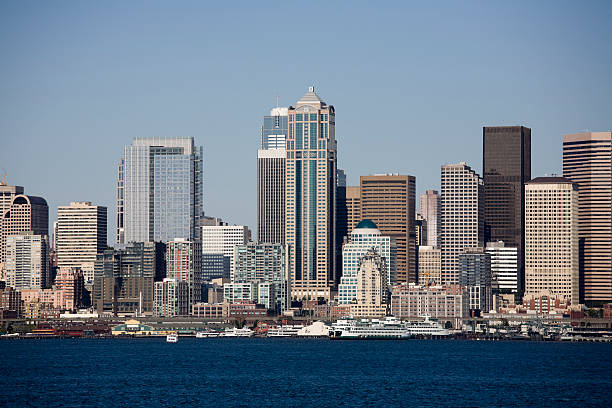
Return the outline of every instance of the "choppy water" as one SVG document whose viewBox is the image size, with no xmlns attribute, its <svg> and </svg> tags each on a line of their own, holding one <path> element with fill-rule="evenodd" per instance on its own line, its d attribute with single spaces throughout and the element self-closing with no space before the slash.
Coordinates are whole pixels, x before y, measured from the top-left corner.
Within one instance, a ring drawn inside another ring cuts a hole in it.
<svg viewBox="0 0 612 408">
<path fill-rule="evenodd" d="M 176 344 L 167 344 L 164 339 L 75 339 L 11 340 L 0 341 L 0 389 L 2 393 L 0 405 L 60 407 L 71 406 L 128 406 L 132 407 L 175 406 L 263 407 L 268 406 L 342 406 L 562 406 L 567 407 L 612 406 L 612 344 L 519 342 L 484 342 L 441 340 L 377 341 L 341 341 L 286 339 L 182 339 Z"/>
</svg>

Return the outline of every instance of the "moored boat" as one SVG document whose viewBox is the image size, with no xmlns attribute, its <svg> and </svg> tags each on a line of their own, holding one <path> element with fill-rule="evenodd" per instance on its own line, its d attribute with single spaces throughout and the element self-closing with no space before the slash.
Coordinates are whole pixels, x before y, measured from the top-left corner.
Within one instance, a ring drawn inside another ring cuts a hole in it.
<svg viewBox="0 0 612 408">
<path fill-rule="evenodd" d="M 166 335 L 166 342 L 171 343 L 177 343 L 178 341 L 178 334 L 174 333 L 170 333 Z"/>
</svg>

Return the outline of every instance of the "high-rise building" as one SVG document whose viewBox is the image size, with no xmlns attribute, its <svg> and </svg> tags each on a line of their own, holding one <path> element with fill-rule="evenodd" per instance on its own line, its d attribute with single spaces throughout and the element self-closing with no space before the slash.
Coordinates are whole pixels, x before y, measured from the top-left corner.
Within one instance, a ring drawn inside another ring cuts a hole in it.
<svg viewBox="0 0 612 408">
<path fill-rule="evenodd" d="M 524 203 L 525 199 L 524 184 L 531 179 L 531 129 L 523 126 L 505 126 L 501 127 L 483 127 L 483 171 L 484 193 L 485 242 L 503 241 L 506 246 L 518 248 L 518 275 L 517 280 L 519 289 L 524 289 Z"/>
<path fill-rule="evenodd" d="M 251 237 L 251 232 L 247 226 L 229 225 L 206 225 L 201 227 L 202 254 L 204 264 L 207 268 L 202 270 L 203 275 L 208 279 L 220 277 L 224 277 L 232 279 L 234 271 L 234 250 L 236 245 L 243 245 L 250 241 Z M 219 277 L 219 270 L 223 267 L 223 273 Z M 218 255 L 223 255 L 225 258 L 219 258 Z"/>
<path fill-rule="evenodd" d="M 0 183 L 0 217 L 2 217 L 6 211 L 10 208 L 13 198 L 17 195 L 21 195 L 25 192 L 22 186 L 10 186 Z M 3 227 L 0 221 L 0 229 Z"/>
<path fill-rule="evenodd" d="M 544 290 L 548 290 L 553 294 L 562 296 L 570 300 L 573 305 L 579 304 L 579 250 L 578 227 L 578 186 L 570 180 L 562 177 L 537 177 L 526 184 L 525 216 L 525 260 L 526 294 L 537 294 Z"/>
<path fill-rule="evenodd" d="M 186 282 L 189 288 L 188 301 L 188 310 L 190 310 L 191 306 L 201 300 L 202 283 L 201 279 L 202 261 L 201 263 L 202 255 L 201 243 L 198 241 L 190 241 L 180 238 L 178 238 L 167 243 L 166 257 L 167 277 L 173 279 Z"/>
<path fill-rule="evenodd" d="M 369 220 L 362 220 L 351 233 L 349 241 L 343 245 L 342 260 L 342 274 L 338 290 L 338 302 L 341 304 L 349 304 L 355 302 L 357 294 L 357 276 L 359 272 L 360 260 L 368 251 L 373 250 L 385 259 L 385 280 L 387 285 L 395 284 L 397 278 L 396 274 L 397 262 L 397 247 L 394 239 L 388 236 L 383 236 L 381 232 L 373 222 Z"/>
<path fill-rule="evenodd" d="M 257 297 L 253 299 L 240 299 L 243 300 L 252 300 L 267 307 L 281 313 L 289 308 L 290 293 L 287 266 L 287 254 L 284 246 L 280 244 L 260 243 L 250 242 L 244 245 L 236 245 L 235 250 L 235 272 L 232 284 L 244 284 L 253 283 L 257 285 Z"/>
<path fill-rule="evenodd" d="M 393 174 L 379 174 L 360 177 L 361 193 L 361 217 L 372 221 L 376 224 L 383 235 L 395 238 L 397 246 L 397 282 L 417 282 L 416 259 L 415 203 L 415 185 L 416 181 L 414 176 Z"/>
<path fill-rule="evenodd" d="M 487 242 L 485 251 L 491 255 L 491 269 L 492 289 L 497 292 L 505 293 L 518 291 L 518 248 L 506 246 L 503 241 Z"/>
<path fill-rule="evenodd" d="M 26 232 L 30 232 L 34 235 L 43 235 L 48 237 L 48 206 L 46 200 L 40 197 L 30 196 L 21 194 L 13 196 L 12 200 L 3 215 L 0 239 L 0 263 L 5 261 L 5 248 L 7 236 Z"/>
<path fill-rule="evenodd" d="M 36 289 L 41 289 L 50 284 L 49 279 L 48 242 L 47 236 L 43 235 L 36 235 L 29 233 L 19 233 L 21 234 L 7 236 L 6 241 L 6 268 L 5 277 L 7 285 L 17 290 Z"/>
<path fill-rule="evenodd" d="M 277 108 L 272 109 L 269 116 L 264 116 L 261 147 L 258 151 L 257 171 L 258 219 L 257 230 L 259 242 L 272 243 L 284 243 L 285 237 L 285 178 L 286 156 L 286 142 L 288 131 L 288 108 Z"/>
<path fill-rule="evenodd" d="M 389 302 L 389 287 L 387 279 L 388 274 L 386 260 L 376 249 L 371 248 L 360 258 L 356 276 L 356 292 L 355 301 L 350 307 L 351 314 L 355 317 L 382 317 L 386 316 Z"/>
<path fill-rule="evenodd" d="M 417 213 L 415 220 L 415 241 L 417 247 L 422 246 L 427 246 L 427 228 L 428 228 L 426 220 L 424 219 L 422 215 Z"/>
<path fill-rule="evenodd" d="M 342 247 L 345 239 L 349 233 L 348 226 L 348 212 L 346 198 L 346 192 L 347 188 L 346 183 L 346 175 L 345 171 L 341 169 L 337 169 L 336 188 L 336 224 L 335 228 L 336 238 L 336 266 L 338 269 L 338 274 L 341 274 L 342 256 Z"/>
<path fill-rule="evenodd" d="M 563 135 L 563 176 L 577 184 L 579 192 L 578 205 L 578 234 L 580 242 L 580 280 L 581 301 L 590 304 L 598 304 L 612 301 L 612 132 L 587 132 L 576 134 Z"/>
<path fill-rule="evenodd" d="M 466 248 L 464 252 L 459 255 L 459 268 L 460 272 L 459 279 L 459 285 L 467 287 L 469 295 L 469 306 L 470 310 L 482 312 L 490 312 L 492 305 L 491 268 L 491 255 L 485 252 L 483 248 Z"/>
<path fill-rule="evenodd" d="M 72 311 L 84 306 L 83 302 L 84 284 L 84 278 L 81 269 L 73 266 L 72 268 L 60 268 L 55 279 L 54 289 L 58 294 L 57 302 L 60 309 Z"/>
<path fill-rule="evenodd" d="M 58 206 L 57 241 L 57 252 L 58 266 L 62 268 L 79 267 L 83 272 L 85 284 L 93 285 L 94 275 L 94 267 L 98 253 L 102 254 L 107 248 L 107 207 L 93 205 L 89 202 L 71 202 L 69 206 Z"/>
<path fill-rule="evenodd" d="M 167 242 L 175 238 L 199 239 L 199 221 L 202 211 L 203 148 L 194 146 L 194 138 L 135 138 L 132 145 L 125 147 L 124 156 L 119 166 L 117 190 L 118 212 L 118 243 L 157 241 Z"/>
<path fill-rule="evenodd" d="M 155 282 L 154 293 L 154 298 L 153 315 L 161 317 L 166 317 L 183 316 L 188 315 L 190 310 L 189 295 L 189 285 L 184 281 L 178 279 L 166 278 L 161 282 Z"/>
<path fill-rule="evenodd" d="M 314 87 L 310 87 L 307 93 L 297 102 L 296 107 L 288 107 L 288 117 L 289 135 L 287 141 L 286 178 L 285 226 L 286 244 L 290 247 L 289 266 L 292 288 L 292 297 L 300 299 L 331 298 L 331 290 L 337 283 L 339 278 L 336 266 L 336 208 L 337 146 L 335 136 L 335 108 L 325 103 L 314 91 Z"/>
<path fill-rule="evenodd" d="M 441 170 L 441 234 L 440 239 L 442 284 L 459 284 L 458 256 L 467 248 L 482 247 L 484 241 L 483 182 L 479 175 L 465 163 L 442 165 Z"/>
<path fill-rule="evenodd" d="M 419 285 L 441 285 L 441 250 L 434 246 L 418 246 L 418 275 Z"/>
<path fill-rule="evenodd" d="M 361 186 L 346 186 L 346 197 L 347 225 L 347 232 L 352 231 L 356 227 L 359 222 L 363 220 L 361 213 Z"/>
<path fill-rule="evenodd" d="M 427 235 L 424 245 L 440 247 L 440 220 L 441 218 L 440 213 L 441 209 L 440 202 L 440 196 L 437 190 L 426 190 L 425 194 L 420 194 L 420 213 L 427 225 Z"/>
</svg>

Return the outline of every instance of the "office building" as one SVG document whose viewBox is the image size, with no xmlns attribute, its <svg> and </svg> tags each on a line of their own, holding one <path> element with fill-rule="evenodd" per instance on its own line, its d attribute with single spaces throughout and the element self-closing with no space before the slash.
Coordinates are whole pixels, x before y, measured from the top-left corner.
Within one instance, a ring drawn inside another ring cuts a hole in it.
<svg viewBox="0 0 612 408">
<path fill-rule="evenodd" d="M 183 281 L 187 283 L 189 289 L 188 298 L 188 312 L 191 308 L 191 305 L 201 301 L 202 280 L 201 282 L 202 254 L 201 243 L 198 241 L 190 241 L 178 238 L 167 243 L 166 256 L 167 278 L 175 279 L 179 281 Z"/>
<path fill-rule="evenodd" d="M 459 285 L 441 286 L 426 286 L 403 283 L 392 288 L 391 295 L 391 314 L 396 317 L 401 318 L 419 318 L 423 316 L 429 316 L 435 319 L 450 319 L 460 323 L 461 319 L 469 316 L 469 296 L 466 288 Z"/>
<path fill-rule="evenodd" d="M 579 190 L 578 207 L 578 234 L 580 242 L 580 299 L 590 305 L 599 305 L 604 302 L 612 302 L 612 145 L 611 132 L 586 132 L 577 134 L 570 134 L 563 136 L 563 176 L 576 184 Z"/>
<path fill-rule="evenodd" d="M 439 248 L 432 246 L 418 246 L 418 285 L 441 285 L 441 251 Z"/>
<path fill-rule="evenodd" d="M 5 262 L 5 253 L 6 237 L 12 235 L 26 232 L 30 232 L 34 235 L 39 235 L 48 236 L 48 205 L 44 198 L 20 194 L 22 195 L 14 195 L 3 215 L 0 242 L 0 263 Z"/>
<path fill-rule="evenodd" d="M 154 292 L 154 283 L 153 278 L 141 277 L 96 277 L 91 296 L 92 305 L 99 315 L 110 314 L 114 316 L 145 315 L 151 315 L 153 311 Z"/>
<path fill-rule="evenodd" d="M 36 235 L 29 233 L 20 233 L 20 234 L 7 236 L 6 241 L 6 268 L 5 277 L 7 285 L 17 290 L 38 289 L 44 288 L 50 284 L 48 252 L 48 240 L 46 235 Z"/>
<path fill-rule="evenodd" d="M 415 241 L 417 247 L 422 246 L 427 246 L 427 224 L 425 219 L 420 214 L 416 214 L 415 223 Z M 417 268 L 418 270 L 418 265 Z"/>
<path fill-rule="evenodd" d="M 437 190 L 426 190 L 426 193 L 420 195 L 420 213 L 427 226 L 427 235 L 423 245 L 438 247 L 440 247 L 440 223 L 441 217 L 440 213 L 441 209 L 440 202 L 440 196 Z"/>
<path fill-rule="evenodd" d="M 71 268 L 60 268 L 55 279 L 54 289 L 57 293 L 56 305 L 59 309 L 64 310 L 73 311 L 85 306 L 83 302 L 84 284 L 84 279 L 82 271 L 78 268 L 73 267 Z"/>
<path fill-rule="evenodd" d="M 355 317 L 383 317 L 387 315 L 389 294 L 388 277 L 386 259 L 376 249 L 371 248 L 359 259 L 359 263 L 356 275 L 356 294 L 354 303 L 350 307 L 351 314 Z"/>
<path fill-rule="evenodd" d="M 518 291 L 518 248 L 506 246 L 503 241 L 487 243 L 485 251 L 491 255 L 491 270 L 492 288 L 494 292 L 507 293 L 513 293 Z"/>
<path fill-rule="evenodd" d="M 467 248 L 459 256 L 459 271 L 460 269 L 459 284 L 462 286 L 467 287 L 469 295 L 469 308 L 477 314 L 491 311 L 492 305 L 491 270 L 491 255 L 485 252 L 483 248 Z"/>
<path fill-rule="evenodd" d="M 224 225 L 207 225 L 201 227 L 202 247 L 202 253 L 206 260 L 206 265 L 209 269 L 203 270 L 203 275 L 210 279 L 220 277 L 227 277 L 232 278 L 234 267 L 234 249 L 236 245 L 243 245 L 250 241 L 251 237 L 251 232 L 247 226 L 229 225 L 222 223 Z M 226 268 L 221 275 L 219 273 L 219 268 Z M 218 255 L 223 255 L 226 259 L 219 258 Z M 217 255 L 212 257 L 207 255 Z"/>
<path fill-rule="evenodd" d="M 94 267 L 98 253 L 102 254 L 107 248 L 107 207 L 93 205 L 89 202 L 71 202 L 69 206 L 58 206 L 57 237 L 56 235 L 58 267 L 62 268 L 79 267 L 83 272 L 86 286 L 93 284 L 94 276 Z"/>
<path fill-rule="evenodd" d="M 465 163 L 442 165 L 441 170 L 441 233 L 440 242 L 441 254 L 442 284 L 457 284 L 459 280 L 458 257 L 466 248 L 482 247 L 484 240 L 483 182 L 479 175 Z"/>
<path fill-rule="evenodd" d="M 335 108 L 325 103 L 314 91 L 314 87 L 310 87 L 307 93 L 297 102 L 296 107 L 288 107 L 288 118 L 289 134 L 287 142 L 286 177 L 285 227 L 286 243 L 289 247 L 289 267 L 292 286 L 292 297 L 298 299 L 316 299 L 321 298 L 330 300 L 332 287 L 336 285 L 339 279 L 336 264 L 336 207 L 337 147 L 335 137 Z"/>
<path fill-rule="evenodd" d="M 185 316 L 189 314 L 190 306 L 189 294 L 190 290 L 188 283 L 178 279 L 168 278 L 164 278 L 162 282 L 155 282 L 154 291 L 154 303 L 153 312 L 154 316 L 165 317 Z"/>
<path fill-rule="evenodd" d="M 342 274 L 338 288 L 338 304 L 345 304 L 354 303 L 357 297 L 358 283 L 358 277 L 361 259 L 368 251 L 373 250 L 385 259 L 385 280 L 387 285 L 394 284 L 397 280 L 397 247 L 394 239 L 388 236 L 383 236 L 381 232 L 373 222 L 369 220 L 362 220 L 352 232 L 349 241 L 343 245 L 342 260 Z"/>
<path fill-rule="evenodd" d="M 10 208 L 13 198 L 18 195 L 23 195 L 25 189 L 21 186 L 11 186 L 0 183 L 0 217 L 2 217 L 6 211 Z M 0 229 L 3 227 L 0 221 Z"/>
<path fill-rule="evenodd" d="M 397 246 L 397 282 L 416 282 L 417 278 L 416 263 L 415 199 L 415 177 L 406 175 L 390 174 L 379 174 L 368 176 L 360 176 L 360 183 L 361 217 L 372 221 L 376 224 L 383 235 L 394 238 Z"/>
<path fill-rule="evenodd" d="M 492 242 L 503 241 L 507 247 L 516 247 L 518 251 L 518 268 L 517 283 L 520 290 L 524 289 L 524 209 L 525 195 L 524 186 L 531 178 L 531 129 L 523 126 L 503 126 L 499 127 L 483 127 L 483 172 L 484 196 L 485 242 Z"/>
<path fill-rule="evenodd" d="M 578 223 L 578 186 L 570 180 L 562 177 L 537 177 L 526 184 L 525 262 L 526 282 L 526 294 L 537 294 L 544 290 L 549 290 L 552 294 L 564 296 L 574 305 L 579 304 L 579 256 Z"/>
<path fill-rule="evenodd" d="M 161 281 L 166 275 L 166 262 L 165 258 L 166 248 L 166 244 L 159 242 L 133 242 L 126 245 L 125 249 L 109 249 L 98 255 L 95 264 L 95 277 L 138 278 L 149 278 L 156 281 Z"/>
<path fill-rule="evenodd" d="M 118 225 L 117 237 L 119 243 L 156 241 L 167 242 L 175 238 L 199 239 L 199 219 L 202 213 L 203 147 L 195 147 L 193 138 L 135 138 L 132 145 L 124 147 L 124 155 L 118 169 L 117 197 Z"/>
</svg>

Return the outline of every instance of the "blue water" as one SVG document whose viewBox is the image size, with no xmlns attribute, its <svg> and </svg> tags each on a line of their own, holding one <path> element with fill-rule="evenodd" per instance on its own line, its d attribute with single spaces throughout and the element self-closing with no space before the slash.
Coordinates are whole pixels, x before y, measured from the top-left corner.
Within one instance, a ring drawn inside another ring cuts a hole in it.
<svg viewBox="0 0 612 408">
<path fill-rule="evenodd" d="M 377 341 L 345 341 L 282 339 L 182 339 L 176 344 L 167 344 L 164 339 L 60 339 L 0 341 L 0 405 L 57 407 L 74 406 L 96 407 L 109 406 L 149 407 L 154 406 L 219 406 L 237 407 L 294 406 L 342 406 L 554 406 L 563 407 L 612 406 L 612 344 L 520 342 L 484 342 L 441 340 Z"/>
</svg>

